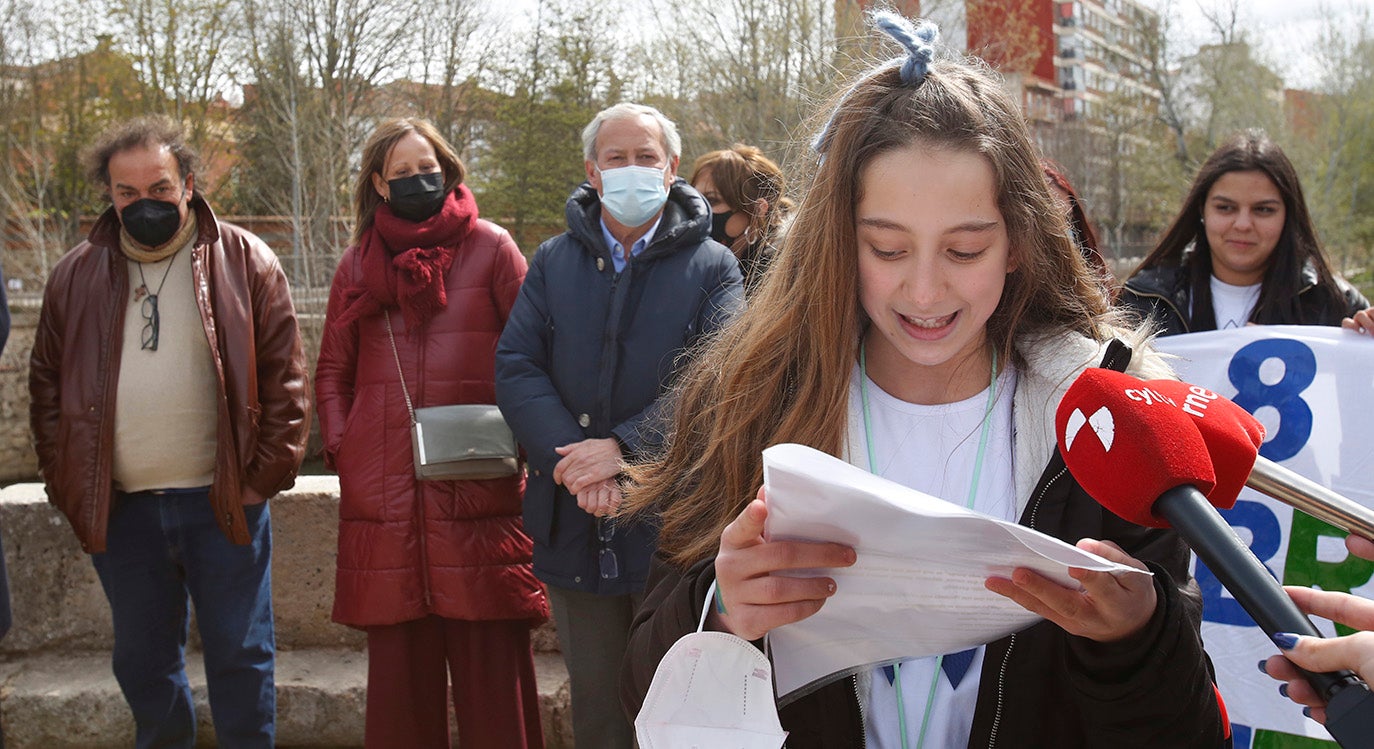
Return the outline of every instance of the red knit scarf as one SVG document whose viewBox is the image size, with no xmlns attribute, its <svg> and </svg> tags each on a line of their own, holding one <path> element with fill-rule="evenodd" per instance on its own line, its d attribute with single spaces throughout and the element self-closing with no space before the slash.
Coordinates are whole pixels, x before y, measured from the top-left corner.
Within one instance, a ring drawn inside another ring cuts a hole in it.
<svg viewBox="0 0 1374 749">
<path fill-rule="evenodd" d="M 445 280 L 458 250 L 478 218 L 478 209 L 471 192 L 461 183 L 446 199 L 441 211 L 420 223 L 397 218 L 386 204 L 378 205 L 372 225 L 365 231 L 358 244 L 362 275 L 346 293 L 344 311 L 336 322 L 340 326 L 399 305 L 408 331 L 413 334 L 447 306 Z"/>
</svg>

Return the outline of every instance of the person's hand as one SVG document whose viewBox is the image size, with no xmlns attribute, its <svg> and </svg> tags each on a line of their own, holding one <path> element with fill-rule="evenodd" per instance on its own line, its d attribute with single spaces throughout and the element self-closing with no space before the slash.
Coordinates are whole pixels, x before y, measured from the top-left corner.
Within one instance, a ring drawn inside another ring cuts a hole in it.
<svg viewBox="0 0 1374 749">
<path fill-rule="evenodd" d="M 857 558 L 852 548 L 841 544 L 794 541 L 767 541 L 762 535 L 768 511 L 762 487 L 757 496 L 723 531 L 715 564 L 717 583 L 717 603 L 713 605 L 707 621 L 713 630 L 730 632 L 746 640 L 755 640 L 777 627 L 804 619 L 816 613 L 836 590 L 835 581 L 828 577 L 792 577 L 777 573 L 793 570 L 849 567 Z"/>
<path fill-rule="evenodd" d="M 264 497 L 251 487 L 244 484 L 242 488 L 242 499 L 241 503 L 245 506 L 251 506 L 259 504 L 265 501 Z"/>
<path fill-rule="evenodd" d="M 579 508 L 596 517 L 605 517 L 611 515 L 619 508 L 622 498 L 621 490 L 616 479 L 610 478 L 599 482 L 585 488 L 576 495 Z"/>
<path fill-rule="evenodd" d="M 1354 555 L 1369 560 L 1374 560 L 1374 541 L 1355 534 L 1351 534 L 1346 537 L 1345 542 L 1348 551 Z"/>
<path fill-rule="evenodd" d="M 1026 609 L 1055 623 L 1071 634 L 1102 642 L 1119 641 L 1137 633 L 1147 624 L 1155 609 L 1157 600 L 1153 577 L 1149 575 L 1123 574 L 1119 575 L 1070 567 L 1069 575 L 1083 585 L 1083 591 L 1067 588 L 1028 569 L 1016 568 L 1009 579 L 990 577 L 985 582 L 985 587 L 1014 601 Z M 1078 542 L 1077 547 L 1112 561 L 1145 570 L 1145 565 L 1127 554 L 1113 542 L 1084 539 Z"/>
<path fill-rule="evenodd" d="M 1308 683 L 1297 667 L 1316 673 L 1350 669 L 1367 682 L 1374 677 L 1374 632 L 1362 631 L 1346 636 L 1331 638 L 1297 637 L 1294 645 L 1260 663 L 1261 669 L 1273 678 L 1285 682 L 1279 691 L 1293 701 L 1306 707 L 1303 711 L 1319 722 L 1325 723 L 1325 701 Z M 1374 601 L 1347 594 L 1286 585 L 1285 590 L 1303 612 L 1341 623 L 1362 630 L 1374 629 Z"/>
<path fill-rule="evenodd" d="M 1357 311 L 1352 317 L 1344 318 L 1341 323 L 1341 327 L 1350 330 L 1363 334 L 1374 334 L 1374 313 L 1369 309 Z"/>
<path fill-rule="evenodd" d="M 555 448 L 555 453 L 564 457 L 554 466 L 553 477 L 554 482 L 565 486 L 571 494 L 580 495 L 589 487 L 618 475 L 622 469 L 622 456 L 618 442 L 612 438 L 589 439 Z"/>
</svg>

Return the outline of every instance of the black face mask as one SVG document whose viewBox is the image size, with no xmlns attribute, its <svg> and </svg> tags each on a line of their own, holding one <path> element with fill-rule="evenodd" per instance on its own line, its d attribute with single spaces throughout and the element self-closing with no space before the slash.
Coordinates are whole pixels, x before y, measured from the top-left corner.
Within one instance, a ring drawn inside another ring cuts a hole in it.
<svg viewBox="0 0 1374 749">
<path fill-rule="evenodd" d="M 388 181 L 390 196 L 389 204 L 393 214 L 400 218 L 414 222 L 424 221 L 439 212 L 445 202 L 444 179 L 441 171 L 416 175 Z"/>
<path fill-rule="evenodd" d="M 713 213 L 712 216 L 711 238 L 716 241 L 729 247 L 738 237 L 730 237 L 726 232 L 726 223 L 735 215 L 736 211 L 727 211 L 720 213 Z"/>
<path fill-rule="evenodd" d="M 179 204 L 150 198 L 141 198 L 126 206 L 119 213 L 124 228 L 134 240 L 146 247 L 159 247 L 169 241 L 181 226 L 182 219 L 179 210 Z"/>
</svg>

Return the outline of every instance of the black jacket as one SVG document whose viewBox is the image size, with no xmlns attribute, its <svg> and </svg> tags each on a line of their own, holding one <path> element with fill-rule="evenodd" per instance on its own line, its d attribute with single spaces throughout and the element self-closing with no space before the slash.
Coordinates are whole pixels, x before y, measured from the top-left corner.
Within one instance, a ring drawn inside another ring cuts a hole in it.
<svg viewBox="0 0 1374 749">
<path fill-rule="evenodd" d="M 1153 317 L 1159 327 L 1160 335 L 1173 335 L 1210 329 L 1194 326 L 1192 318 L 1191 290 L 1192 286 L 1188 265 L 1160 266 L 1141 269 L 1127 280 L 1119 296 L 1118 304 L 1138 314 L 1141 319 Z M 1298 297 L 1303 313 L 1303 320 L 1281 321 L 1285 324 L 1299 324 L 1339 326 L 1342 319 L 1368 307 L 1369 303 L 1362 294 L 1341 277 L 1335 279 L 1346 302 L 1343 308 L 1333 308 L 1326 295 L 1314 292 L 1318 282 L 1317 270 L 1309 264 L 1303 268 L 1303 284 Z"/>
<path fill-rule="evenodd" d="M 1201 599 L 1189 575 L 1190 552 L 1174 531 L 1141 527 L 1120 519 L 1091 498 L 1070 475 L 1056 449 L 1045 468 L 1018 522 L 1072 544 L 1083 538 L 1109 539 L 1148 565 L 1154 575 L 1158 606 L 1143 632 L 1126 642 L 1103 644 L 1069 634 L 1047 620 L 987 645 L 968 747 L 1072 749 L 1078 747 L 1169 747 L 1173 749 L 1229 746 L 1228 729 L 1219 711 L 1211 668 L 1200 639 Z M 710 558 L 682 571 L 656 557 L 645 600 L 636 616 L 621 678 L 621 700 L 631 718 L 638 712 L 661 656 L 681 636 L 694 630 L 715 572 Z M 840 679 L 785 706 L 779 711 L 790 749 L 840 749 L 864 747 L 864 728 L 853 677 Z M 1125 367 L 1119 350 L 1110 352 L 1103 366 Z"/>
<path fill-rule="evenodd" d="M 566 204 L 567 232 L 544 242 L 537 250 L 496 350 L 497 404 L 528 456 L 529 474 L 524 501 L 524 528 L 534 541 L 534 571 L 542 581 L 562 588 L 602 594 L 638 593 L 643 589 L 655 538 L 652 529 L 642 524 L 618 527 L 602 542 L 595 519 L 577 506 L 576 498 L 551 479 L 559 458 L 553 448 L 591 438 L 615 437 L 630 461 L 659 443 L 660 401 L 683 362 L 681 354 L 702 336 L 719 328 L 743 306 L 742 274 L 731 251 L 710 239 L 710 205 L 682 179 L 673 184 L 653 241 L 618 274 L 601 230 L 599 195 L 588 183 L 577 187 Z M 620 573 L 615 579 L 601 579 L 597 559 L 604 548 L 615 553 Z"/>
</svg>

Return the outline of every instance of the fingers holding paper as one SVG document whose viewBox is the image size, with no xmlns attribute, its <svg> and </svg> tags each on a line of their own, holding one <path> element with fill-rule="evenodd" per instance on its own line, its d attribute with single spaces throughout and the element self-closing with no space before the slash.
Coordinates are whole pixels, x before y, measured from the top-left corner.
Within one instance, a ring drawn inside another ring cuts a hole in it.
<svg viewBox="0 0 1374 749">
<path fill-rule="evenodd" d="M 835 581 L 828 577 L 792 577 L 782 573 L 798 570 L 846 567 L 855 562 L 855 550 L 842 544 L 766 540 L 763 535 L 767 511 L 764 492 L 761 488 L 757 497 L 724 529 L 715 563 L 717 582 L 717 603 L 708 618 L 713 629 L 730 632 L 749 641 L 757 639 L 775 628 L 814 615 L 835 591 Z"/>
<path fill-rule="evenodd" d="M 1055 623 L 1071 634 L 1102 642 L 1122 640 L 1141 630 L 1149 621 L 1157 603 L 1153 577 L 1147 575 L 1125 574 L 1117 575 L 1071 567 L 1068 574 L 1083 586 L 1082 590 L 1065 587 L 1028 569 L 1017 568 L 1009 579 L 990 577 L 984 582 L 987 588 L 1014 601 L 1026 609 Z M 1146 570 L 1145 565 L 1110 542 L 1085 539 L 1078 542 L 1077 547 L 1111 561 Z"/>
</svg>

